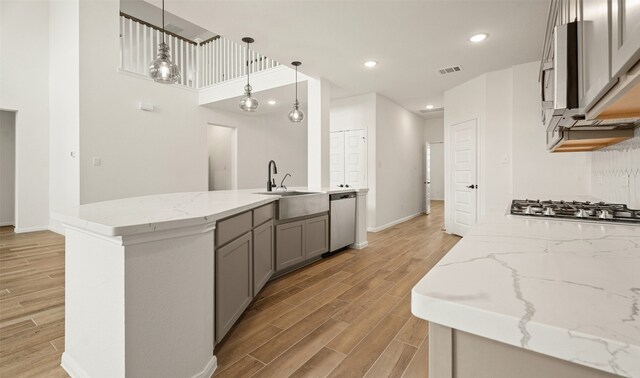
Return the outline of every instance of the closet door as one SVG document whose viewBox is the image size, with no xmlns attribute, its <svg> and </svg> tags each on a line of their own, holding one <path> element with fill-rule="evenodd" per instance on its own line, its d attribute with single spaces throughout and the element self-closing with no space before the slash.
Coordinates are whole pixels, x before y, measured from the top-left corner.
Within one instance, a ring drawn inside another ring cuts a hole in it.
<svg viewBox="0 0 640 378">
<path fill-rule="evenodd" d="M 367 149 L 366 130 L 351 130 L 345 132 L 344 141 L 345 178 L 344 183 L 355 188 L 367 188 Z"/>
<path fill-rule="evenodd" d="M 330 186 L 335 187 L 345 184 L 345 131 L 330 132 Z"/>
</svg>

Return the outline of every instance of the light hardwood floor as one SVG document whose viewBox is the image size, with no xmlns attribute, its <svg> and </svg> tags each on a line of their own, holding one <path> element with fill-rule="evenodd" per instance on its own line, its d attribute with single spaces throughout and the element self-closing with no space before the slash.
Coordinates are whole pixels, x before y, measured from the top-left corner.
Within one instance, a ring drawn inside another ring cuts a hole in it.
<svg viewBox="0 0 640 378">
<path fill-rule="evenodd" d="M 226 338 L 215 349 L 219 365 L 215 377 L 384 377 L 391 376 L 426 377 L 428 347 L 427 322 L 412 316 L 410 310 L 410 291 L 413 286 L 460 238 L 441 232 L 443 221 L 443 202 L 433 201 L 431 216 L 421 216 L 381 232 L 369 235 L 369 247 L 363 250 L 347 250 L 268 283 Z M 14 234 L 11 228 L 3 227 L 0 231 L 0 376 L 67 376 L 58 365 L 64 345 L 64 238 L 51 232 Z"/>
</svg>

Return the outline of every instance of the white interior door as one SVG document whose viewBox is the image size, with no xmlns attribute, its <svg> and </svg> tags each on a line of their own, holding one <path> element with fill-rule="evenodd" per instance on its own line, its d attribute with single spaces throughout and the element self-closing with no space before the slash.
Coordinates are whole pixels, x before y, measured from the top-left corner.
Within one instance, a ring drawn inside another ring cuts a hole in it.
<svg viewBox="0 0 640 378">
<path fill-rule="evenodd" d="M 342 131 L 330 132 L 330 186 L 335 187 L 345 183 L 345 133 Z"/>
<path fill-rule="evenodd" d="M 451 163 L 452 171 L 450 176 L 453 189 L 453 215 L 451 223 L 451 232 L 458 235 L 463 236 L 477 221 L 477 144 L 477 130 L 476 121 L 475 119 L 452 126 L 450 135 L 451 143 Z"/>
<path fill-rule="evenodd" d="M 365 130 L 351 130 L 345 132 L 345 169 L 346 175 L 344 183 L 350 187 L 359 188 L 367 187 L 367 148 Z"/>
<path fill-rule="evenodd" d="M 425 176 L 425 213 L 430 214 L 431 187 L 431 145 L 428 141 L 425 144 L 425 171 L 426 169 Z"/>
</svg>

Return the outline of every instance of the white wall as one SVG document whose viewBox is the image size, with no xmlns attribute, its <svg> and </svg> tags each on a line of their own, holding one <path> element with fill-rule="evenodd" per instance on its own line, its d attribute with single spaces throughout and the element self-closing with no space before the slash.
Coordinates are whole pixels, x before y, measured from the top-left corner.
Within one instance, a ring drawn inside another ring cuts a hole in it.
<svg viewBox="0 0 640 378">
<path fill-rule="evenodd" d="M 368 228 L 373 228 L 376 224 L 376 118 L 376 93 L 362 95 L 333 100 L 330 102 L 330 131 L 361 130 L 366 130 L 367 136 L 367 176 L 369 192 L 367 194 L 367 218 Z"/>
<path fill-rule="evenodd" d="M 0 226 L 15 225 L 15 219 L 14 215 L 15 207 L 15 114 L 14 112 L 0 110 Z"/>
<path fill-rule="evenodd" d="M 16 121 L 16 232 L 49 228 L 49 131 L 48 127 L 49 105 L 49 61 L 48 57 L 49 41 L 47 37 L 49 30 L 49 4 L 45 1 L 8 1 L 2 0 L 0 6 L 0 109 L 17 110 Z"/>
<path fill-rule="evenodd" d="M 80 199 L 82 203 L 158 193 L 208 190 L 208 158 L 207 125 L 213 124 L 237 128 L 238 142 L 238 188 L 266 188 L 267 164 L 270 159 L 277 160 L 281 172 L 291 172 L 293 179 L 287 179 L 288 186 L 307 185 L 307 125 L 293 125 L 281 114 L 270 117 L 254 117 L 198 106 L 198 93 L 192 90 L 158 84 L 147 78 L 120 73 L 116 69 L 119 64 L 119 48 L 118 1 L 80 2 Z M 156 108 L 152 113 L 137 109 L 140 101 L 153 104 Z M 101 158 L 102 166 L 92 166 L 93 157 Z"/>
<path fill-rule="evenodd" d="M 554 154 L 547 152 L 545 144 L 545 130 L 540 119 L 540 111 L 538 77 L 539 62 L 531 62 L 506 69 L 487 73 L 445 92 L 445 140 L 449 139 L 449 128 L 453 125 L 471 119 L 477 119 L 479 144 L 479 218 L 496 212 L 501 213 L 505 212 L 512 198 L 555 198 L 571 196 L 584 196 L 590 194 L 590 166 L 588 153 Z M 451 214 L 448 179 L 449 168 L 448 145 L 445 143 L 445 201 L 449 203 L 446 208 L 445 223 L 449 223 Z"/>
<path fill-rule="evenodd" d="M 287 119 L 287 114 L 274 113 L 259 117 L 251 117 L 250 122 L 238 128 L 238 188 L 243 189 L 252 188 L 266 188 L 268 176 L 267 166 L 270 160 L 274 160 L 277 164 L 278 174 L 274 176 L 278 186 L 286 173 L 290 173 L 292 177 L 286 178 L 285 185 L 289 187 L 300 186 L 307 186 L 308 171 L 307 154 L 307 125 L 305 120 L 299 124 L 292 123 Z"/>
<path fill-rule="evenodd" d="M 49 54 L 50 58 L 49 73 L 49 149 L 49 206 L 51 210 L 74 207 L 79 205 L 80 196 L 79 137 L 80 130 L 79 109 L 79 75 L 79 0 L 67 0 L 65 1 L 51 1 L 49 9 Z M 60 222 L 51 219 L 50 224 L 51 229 L 60 233 L 64 233 L 64 228 Z"/>
<path fill-rule="evenodd" d="M 607 202 L 627 204 L 631 209 L 640 209 L 640 129 L 636 129 L 634 138 L 600 150 L 592 152 L 591 157 L 592 167 L 591 184 L 593 197 Z"/>
<path fill-rule="evenodd" d="M 431 142 L 431 199 L 436 200 L 444 200 L 444 118 L 432 118 L 424 120 L 424 141 Z"/>
<path fill-rule="evenodd" d="M 379 229 L 403 219 L 419 214 L 423 209 L 423 181 L 424 161 L 423 157 L 424 145 L 424 134 L 423 119 L 381 95 L 377 95 L 376 102 L 376 180 L 376 218 L 374 228 Z"/>
</svg>

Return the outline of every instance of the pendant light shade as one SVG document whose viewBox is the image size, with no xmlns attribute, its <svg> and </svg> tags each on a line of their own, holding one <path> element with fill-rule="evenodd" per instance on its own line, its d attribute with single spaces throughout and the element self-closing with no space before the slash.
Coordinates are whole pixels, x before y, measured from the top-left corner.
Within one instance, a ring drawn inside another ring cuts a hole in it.
<svg viewBox="0 0 640 378">
<path fill-rule="evenodd" d="M 249 44 L 254 42 L 254 38 L 246 37 L 241 40 L 246 43 L 246 52 L 247 59 L 246 63 L 247 67 L 247 83 L 244 88 L 244 95 L 240 101 L 239 106 L 242 111 L 249 112 L 253 112 L 257 109 L 259 104 L 257 99 L 252 96 L 252 88 L 250 84 L 250 70 L 251 68 L 249 63 L 250 59 L 249 48 Z"/>
<path fill-rule="evenodd" d="M 163 38 L 161 44 L 159 42 L 157 58 L 149 65 L 149 75 L 156 82 L 164 84 L 175 84 L 180 78 L 180 68 L 171 60 L 169 47 L 165 42 L 165 25 L 164 18 L 165 14 L 164 5 L 164 0 L 162 2 L 162 34 Z"/>
<path fill-rule="evenodd" d="M 295 100 L 293 108 L 288 115 L 289 120 L 294 123 L 298 123 L 302 122 L 304 118 L 304 114 L 299 108 L 299 104 L 297 90 L 298 85 L 297 76 L 298 66 L 300 66 L 302 62 L 296 61 L 291 63 L 295 68 Z"/>
</svg>

